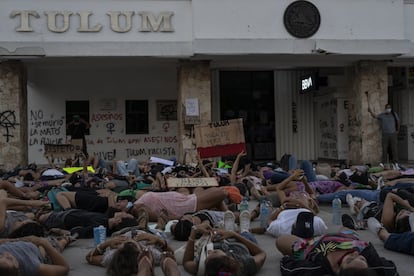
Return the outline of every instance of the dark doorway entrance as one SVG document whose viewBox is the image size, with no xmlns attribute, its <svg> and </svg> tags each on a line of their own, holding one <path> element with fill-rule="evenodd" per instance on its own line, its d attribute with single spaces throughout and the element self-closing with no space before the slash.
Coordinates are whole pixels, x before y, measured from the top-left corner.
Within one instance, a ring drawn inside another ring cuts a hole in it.
<svg viewBox="0 0 414 276">
<path fill-rule="evenodd" d="M 275 128 L 274 95 L 274 80 L 272 71 L 220 71 L 220 108 L 221 120 L 243 118 L 245 136 L 248 157 L 255 161 L 262 161 L 275 160 Z"/>
</svg>

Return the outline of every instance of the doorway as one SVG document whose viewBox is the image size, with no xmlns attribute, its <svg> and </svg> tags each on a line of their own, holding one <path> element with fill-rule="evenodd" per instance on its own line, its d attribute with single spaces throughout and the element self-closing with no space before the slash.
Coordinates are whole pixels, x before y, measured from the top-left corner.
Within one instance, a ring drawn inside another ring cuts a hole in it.
<svg viewBox="0 0 414 276">
<path fill-rule="evenodd" d="M 242 118 L 243 120 L 246 146 L 248 157 L 255 161 L 264 161 L 275 160 L 275 121 L 274 98 L 274 82 L 273 71 L 221 71 L 219 76 L 220 80 L 220 108 L 221 120 Z"/>
</svg>

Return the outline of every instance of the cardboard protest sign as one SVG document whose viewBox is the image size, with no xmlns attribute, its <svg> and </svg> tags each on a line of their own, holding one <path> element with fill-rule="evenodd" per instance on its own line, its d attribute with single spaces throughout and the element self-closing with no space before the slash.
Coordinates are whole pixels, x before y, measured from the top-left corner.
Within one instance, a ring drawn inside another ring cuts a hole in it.
<svg viewBox="0 0 414 276">
<path fill-rule="evenodd" d="M 226 120 L 213 122 L 203 125 L 196 125 L 194 129 L 195 131 L 195 138 L 197 149 L 201 158 L 235 155 L 242 151 L 246 151 L 245 139 L 242 119 L 233 119 L 231 120 Z"/>
<path fill-rule="evenodd" d="M 72 139 L 70 144 L 45 144 L 44 147 L 44 152 L 45 156 L 47 156 L 55 158 L 74 158 L 76 154 L 82 152 L 83 140 L 81 139 Z"/>
<path fill-rule="evenodd" d="M 45 144 L 44 147 L 44 152 L 45 156 L 47 156 L 55 158 L 73 158 L 74 156 L 78 151 L 76 151 L 76 147 L 74 145 L 70 144 Z"/>
<path fill-rule="evenodd" d="M 71 145 L 75 146 L 74 147 L 74 151 L 77 152 L 81 152 L 83 147 L 83 140 L 81 139 L 71 139 Z"/>
<path fill-rule="evenodd" d="M 168 178 L 167 179 L 167 184 L 168 188 L 192 187 L 210 187 L 217 186 L 219 185 L 215 177 L 207 177 L 187 178 L 180 178 L 170 177 Z"/>
</svg>

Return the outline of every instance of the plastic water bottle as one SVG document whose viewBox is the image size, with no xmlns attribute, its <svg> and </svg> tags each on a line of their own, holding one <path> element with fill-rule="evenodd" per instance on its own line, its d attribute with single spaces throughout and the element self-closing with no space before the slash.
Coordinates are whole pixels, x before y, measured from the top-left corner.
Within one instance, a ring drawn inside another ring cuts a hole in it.
<svg viewBox="0 0 414 276">
<path fill-rule="evenodd" d="M 94 227 L 93 230 L 94 236 L 94 240 L 95 246 L 97 246 L 105 241 L 107 236 L 106 229 L 107 228 L 101 225 L 98 227 Z"/>
<path fill-rule="evenodd" d="M 341 225 L 341 201 L 339 197 L 340 196 L 335 196 L 334 200 L 332 202 L 332 223 L 335 225 Z"/>
<path fill-rule="evenodd" d="M 248 212 L 249 208 L 249 204 L 246 197 L 243 197 L 243 199 L 239 205 L 239 209 L 240 213 L 245 210 L 247 210 Z"/>
<path fill-rule="evenodd" d="M 265 228 L 267 228 L 267 221 L 269 214 L 269 208 L 268 206 L 265 198 L 263 198 L 261 199 L 260 212 L 260 227 Z"/>
</svg>

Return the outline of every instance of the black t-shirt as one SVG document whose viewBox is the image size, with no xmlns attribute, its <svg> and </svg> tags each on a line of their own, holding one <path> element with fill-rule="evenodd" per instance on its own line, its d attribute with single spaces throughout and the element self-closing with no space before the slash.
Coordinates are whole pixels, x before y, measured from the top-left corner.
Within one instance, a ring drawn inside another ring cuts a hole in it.
<svg viewBox="0 0 414 276">
<path fill-rule="evenodd" d="M 84 123 L 80 122 L 75 122 L 77 123 L 73 123 L 68 126 L 68 131 L 71 137 L 71 139 L 83 139 L 85 135 L 87 128 L 87 127 Z"/>
</svg>

